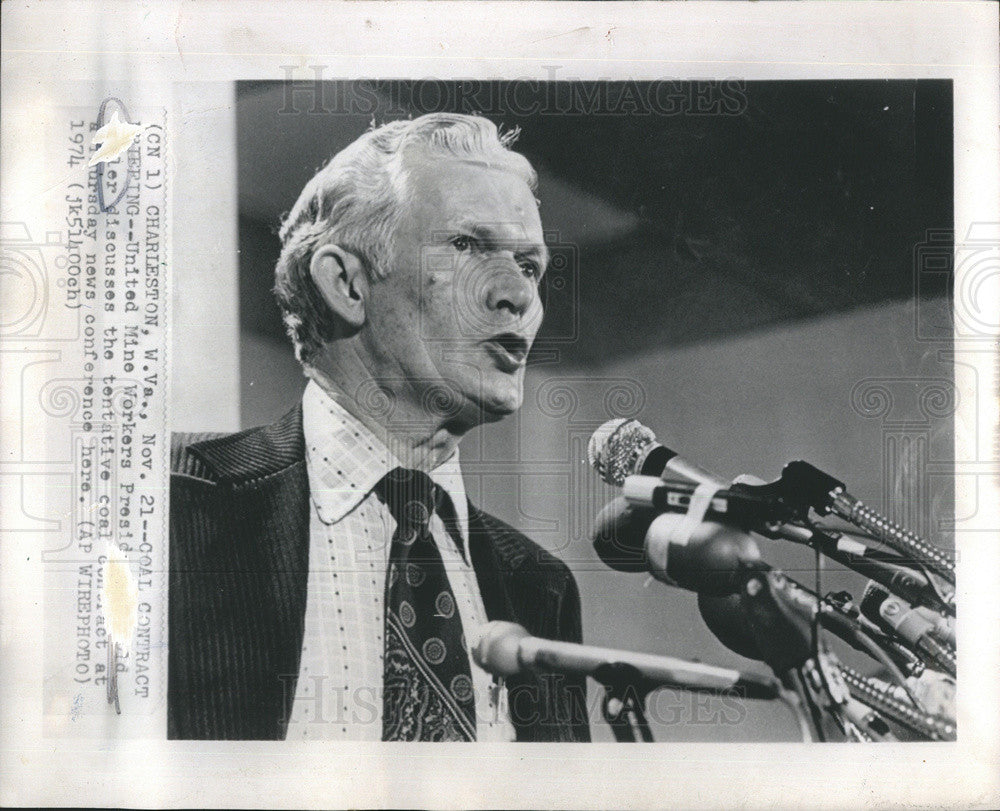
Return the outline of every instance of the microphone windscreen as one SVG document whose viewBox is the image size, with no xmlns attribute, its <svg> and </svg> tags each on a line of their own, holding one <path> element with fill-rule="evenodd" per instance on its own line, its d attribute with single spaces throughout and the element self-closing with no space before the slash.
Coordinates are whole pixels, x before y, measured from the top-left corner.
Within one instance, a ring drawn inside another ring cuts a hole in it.
<svg viewBox="0 0 1000 811">
<path fill-rule="evenodd" d="M 607 504 L 597 516 L 592 536 L 594 549 L 603 562 L 611 568 L 619 571 L 635 573 L 648 571 L 645 552 L 645 541 L 648 528 L 657 515 L 654 509 L 631 506 L 623 496 L 619 496 Z"/>
<path fill-rule="evenodd" d="M 699 611 L 706 624 L 723 645 L 734 652 L 751 659 L 760 661 L 764 658 L 756 641 L 749 618 L 742 604 L 742 594 L 734 594 L 717 596 L 701 593 L 698 597 Z"/>
<path fill-rule="evenodd" d="M 603 481 L 612 486 L 621 487 L 626 477 L 634 474 L 637 463 L 648 451 L 649 446 L 657 444 L 655 433 L 650 429 L 634 419 L 614 419 L 606 422 L 593 433 L 588 444 L 588 460 Z"/>
<path fill-rule="evenodd" d="M 758 546 L 751 536 L 741 529 L 711 521 L 702 521 L 686 532 L 686 515 L 679 513 L 662 513 L 656 517 L 647 532 L 645 543 L 647 561 L 653 575 L 659 579 L 693 591 L 721 595 L 734 593 L 741 588 L 741 577 L 744 566 L 761 562 L 761 554 Z"/>
</svg>

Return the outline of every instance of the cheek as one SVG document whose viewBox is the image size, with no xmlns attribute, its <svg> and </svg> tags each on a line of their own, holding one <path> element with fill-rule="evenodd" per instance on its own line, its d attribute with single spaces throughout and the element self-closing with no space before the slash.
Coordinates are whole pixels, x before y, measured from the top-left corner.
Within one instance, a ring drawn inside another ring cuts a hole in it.
<svg viewBox="0 0 1000 811">
<path fill-rule="evenodd" d="M 453 274 L 440 271 L 425 272 L 415 293 L 415 299 L 419 302 L 421 307 L 426 307 L 430 305 L 440 298 L 448 285 L 449 277 Z"/>
<path fill-rule="evenodd" d="M 408 311 L 400 306 L 401 302 L 395 301 L 389 303 L 378 313 L 376 321 L 380 334 L 390 337 L 408 332 L 411 319 L 408 315 Z"/>
<path fill-rule="evenodd" d="M 418 324 L 421 313 L 425 310 L 428 298 L 431 293 L 429 281 L 421 279 L 417 273 L 409 275 L 400 270 L 391 276 L 382 295 L 377 303 L 379 309 L 375 314 L 380 317 L 384 325 L 392 329 L 408 331 L 412 324 Z"/>
<path fill-rule="evenodd" d="M 428 327 L 433 334 L 443 337 L 442 332 L 446 332 L 448 336 L 452 334 L 462 306 L 462 289 L 456 286 L 458 274 L 451 272 L 427 273 L 419 293 L 419 317 Z"/>
</svg>

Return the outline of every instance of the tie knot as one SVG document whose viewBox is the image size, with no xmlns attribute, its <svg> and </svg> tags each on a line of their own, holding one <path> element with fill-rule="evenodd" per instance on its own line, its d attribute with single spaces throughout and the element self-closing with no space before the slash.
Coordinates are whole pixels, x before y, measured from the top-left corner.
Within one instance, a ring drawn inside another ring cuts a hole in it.
<svg viewBox="0 0 1000 811">
<path fill-rule="evenodd" d="M 421 471 L 401 467 L 397 467 L 384 476 L 376 487 L 376 492 L 390 510 L 398 525 L 411 529 L 426 528 L 435 509 L 438 488 L 427 474 Z"/>
</svg>

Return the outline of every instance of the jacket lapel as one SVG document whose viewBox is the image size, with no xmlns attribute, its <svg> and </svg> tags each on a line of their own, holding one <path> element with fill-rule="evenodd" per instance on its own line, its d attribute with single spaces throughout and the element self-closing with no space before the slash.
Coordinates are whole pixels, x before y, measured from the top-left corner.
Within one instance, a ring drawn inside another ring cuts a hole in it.
<svg viewBox="0 0 1000 811">
<path fill-rule="evenodd" d="M 554 639 L 558 633 L 558 615 L 563 593 L 551 571 L 542 566 L 537 558 L 538 550 L 522 535 L 470 503 L 469 516 L 470 547 L 472 560 L 488 620 L 516 621 L 534 635 Z"/>
<path fill-rule="evenodd" d="M 470 556 L 488 620 L 493 621 L 515 621 L 515 612 L 504 573 L 509 572 L 512 562 L 499 552 L 484 523 L 483 513 L 469 502 L 469 536 Z"/>
<path fill-rule="evenodd" d="M 521 534 L 470 504 L 469 532 L 471 557 L 488 619 L 514 622 L 524 627 L 531 635 L 551 639 L 563 638 L 566 632 L 560 625 L 560 611 L 566 591 L 564 582 L 556 571 L 547 568 L 539 558 L 540 550 Z M 562 675 L 526 672 L 506 680 L 510 712 L 518 741 L 567 740 L 586 740 L 589 736 L 586 730 L 585 689 L 582 678 L 567 680 Z M 567 684 L 570 680 L 580 701 L 571 707 Z"/>
</svg>

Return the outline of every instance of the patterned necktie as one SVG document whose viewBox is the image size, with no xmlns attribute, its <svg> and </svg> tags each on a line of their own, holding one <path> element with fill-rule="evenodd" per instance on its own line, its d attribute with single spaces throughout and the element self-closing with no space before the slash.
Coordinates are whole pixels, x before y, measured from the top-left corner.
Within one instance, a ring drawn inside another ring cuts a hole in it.
<svg viewBox="0 0 1000 811">
<path fill-rule="evenodd" d="M 439 550 L 431 534 L 428 523 L 434 510 L 436 486 L 424 472 L 397 467 L 381 480 L 375 490 L 396 519 L 397 527 L 392 539 L 386 583 L 384 637 L 383 741 L 470 741 L 476 739 L 476 721 L 470 665 L 461 620 Z"/>
</svg>

